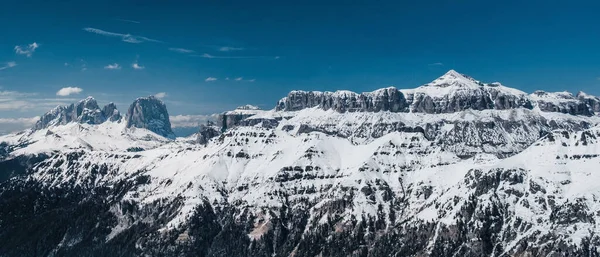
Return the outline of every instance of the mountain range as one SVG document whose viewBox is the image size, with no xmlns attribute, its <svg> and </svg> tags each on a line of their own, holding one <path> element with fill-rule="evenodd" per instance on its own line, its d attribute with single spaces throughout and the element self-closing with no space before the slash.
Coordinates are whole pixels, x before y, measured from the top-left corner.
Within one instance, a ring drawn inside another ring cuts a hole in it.
<svg viewBox="0 0 600 257">
<path fill-rule="evenodd" d="M 123 116 L 112 103 L 101 108 L 91 96 L 69 106 L 58 106 L 42 116 L 32 129 L 0 137 L 0 256 L 405 256 L 600 256 L 600 141 L 600 98 L 582 93 L 536 91 L 530 94 L 496 83 L 484 83 L 452 70 L 431 82 L 413 89 L 386 88 L 364 93 L 349 92 L 292 91 L 267 111 L 248 104 L 219 115 L 217 121 L 201 125 L 192 137 L 174 137 L 166 105 L 155 97 L 137 98 Z"/>
</svg>

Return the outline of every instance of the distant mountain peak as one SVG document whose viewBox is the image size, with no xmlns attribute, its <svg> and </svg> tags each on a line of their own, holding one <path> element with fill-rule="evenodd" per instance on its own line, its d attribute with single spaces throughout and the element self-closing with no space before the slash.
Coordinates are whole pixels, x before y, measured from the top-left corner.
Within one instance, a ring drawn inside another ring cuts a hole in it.
<svg viewBox="0 0 600 257">
<path fill-rule="evenodd" d="M 248 104 L 247 105 L 239 106 L 235 109 L 238 110 L 261 110 L 261 108 L 260 107 Z"/>
<path fill-rule="evenodd" d="M 141 97 L 136 99 L 130 106 L 127 112 L 125 120 L 126 120 L 126 127 L 130 128 L 134 127 L 147 129 L 155 133 L 168 138 L 174 138 L 174 134 L 171 125 L 168 112 L 165 104 L 159 99 L 153 96 L 146 97 Z"/>
<path fill-rule="evenodd" d="M 425 86 L 448 87 L 452 86 L 467 87 L 478 87 L 483 84 L 469 76 L 460 73 L 452 69 L 443 75 Z"/>
</svg>

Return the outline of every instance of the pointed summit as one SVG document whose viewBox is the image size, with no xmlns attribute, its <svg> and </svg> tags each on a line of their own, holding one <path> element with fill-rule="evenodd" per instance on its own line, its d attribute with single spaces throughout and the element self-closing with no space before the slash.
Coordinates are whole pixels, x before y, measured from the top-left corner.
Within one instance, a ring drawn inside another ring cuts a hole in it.
<svg viewBox="0 0 600 257">
<path fill-rule="evenodd" d="M 104 114 L 93 97 L 90 96 L 77 102 L 66 106 L 58 106 L 40 117 L 40 120 L 35 125 L 33 129 L 35 130 L 57 125 L 64 125 L 73 122 L 84 124 L 100 124 L 106 121 L 108 117 Z M 111 117 L 116 110 L 112 110 Z"/>
<path fill-rule="evenodd" d="M 447 87 L 451 86 L 466 87 L 470 87 L 477 88 L 482 84 L 480 82 L 470 77 L 460 73 L 452 69 L 443 75 L 425 86 Z"/>
<path fill-rule="evenodd" d="M 463 75 L 452 69 L 451 69 L 448 71 L 443 75 L 444 77 L 449 76 L 456 77 L 463 76 Z"/>
</svg>

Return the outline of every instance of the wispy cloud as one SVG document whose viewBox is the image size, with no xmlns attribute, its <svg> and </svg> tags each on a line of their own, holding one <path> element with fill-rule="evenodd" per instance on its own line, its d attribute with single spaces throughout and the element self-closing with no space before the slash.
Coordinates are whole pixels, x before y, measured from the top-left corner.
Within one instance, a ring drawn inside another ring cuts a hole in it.
<svg viewBox="0 0 600 257">
<path fill-rule="evenodd" d="M 136 70 L 141 70 L 146 68 L 144 66 L 140 66 L 137 62 L 132 64 L 132 68 Z"/>
<path fill-rule="evenodd" d="M 430 66 L 443 66 L 444 64 L 440 62 L 436 62 L 436 63 L 427 64 Z"/>
<path fill-rule="evenodd" d="M 238 47 L 231 47 L 227 46 L 223 46 L 219 48 L 219 51 L 224 52 L 235 51 L 239 51 L 244 50 L 244 48 Z"/>
<path fill-rule="evenodd" d="M 2 66 L 0 66 L 0 70 L 3 70 L 14 67 L 17 65 L 16 62 L 12 61 L 8 62 L 7 62 Z"/>
<path fill-rule="evenodd" d="M 255 82 L 255 79 L 250 79 L 244 80 L 243 77 L 239 77 L 234 79 L 236 80 L 234 81 L 247 82 Z"/>
<path fill-rule="evenodd" d="M 84 90 L 78 87 L 65 87 L 63 88 L 62 88 L 58 91 L 57 91 L 56 95 L 59 96 L 67 96 L 81 93 Z"/>
<path fill-rule="evenodd" d="M 39 94 L 35 93 L 12 91 L 0 91 L 0 111 L 26 111 L 35 110 L 40 112 L 45 112 L 52 108 L 56 107 L 58 105 L 65 105 L 77 100 L 77 99 L 61 97 L 55 98 L 43 98 L 35 97 Z M 0 128 L 2 128 L 1 124 Z"/>
<path fill-rule="evenodd" d="M 125 19 L 115 18 L 115 20 L 125 22 L 139 24 L 142 23 L 138 21 Z"/>
<path fill-rule="evenodd" d="M 25 118 L 0 118 L 0 134 L 6 134 L 10 133 L 24 130 L 33 127 L 33 126 L 39 119 L 38 115 L 37 117 Z"/>
<path fill-rule="evenodd" d="M 36 95 L 35 93 L 26 93 L 15 91 L 0 91 L 0 111 L 13 110 L 22 110 L 30 108 L 33 104 L 25 98 Z"/>
<path fill-rule="evenodd" d="M 217 81 L 217 78 L 211 77 L 209 77 L 204 80 L 207 82 Z"/>
<path fill-rule="evenodd" d="M 104 69 L 115 70 L 121 69 L 121 66 L 117 63 L 112 63 L 114 64 L 110 64 L 104 67 Z"/>
<path fill-rule="evenodd" d="M 82 72 L 87 70 L 87 62 L 86 64 L 85 60 L 81 59 L 79 60 L 81 64 L 81 70 Z"/>
<path fill-rule="evenodd" d="M 162 43 L 162 41 L 157 40 L 142 36 L 137 36 L 135 35 L 118 33 L 106 31 L 100 29 L 92 28 L 88 28 L 90 27 L 82 29 L 85 31 L 108 37 L 116 37 L 121 38 L 122 41 L 130 43 L 134 43 L 153 42 Z"/>
<path fill-rule="evenodd" d="M 180 53 L 193 53 L 196 51 L 192 50 L 183 48 L 169 48 L 170 51 L 172 51 Z"/>
<path fill-rule="evenodd" d="M 193 55 L 191 56 L 198 57 L 199 57 L 211 59 L 278 59 L 278 57 L 268 56 L 217 56 L 206 53 L 205 53 L 201 55 Z"/>
<path fill-rule="evenodd" d="M 154 96 L 159 99 L 163 99 L 163 98 L 167 97 L 167 93 L 165 92 L 160 92 L 154 95 Z"/>
<path fill-rule="evenodd" d="M 14 49 L 16 54 L 25 55 L 28 57 L 31 57 L 32 55 L 39 46 L 40 45 L 35 42 L 32 43 L 27 45 L 18 46 L 20 45 L 15 46 Z"/>
<path fill-rule="evenodd" d="M 214 114 L 210 115 L 182 115 L 170 116 L 170 121 L 171 123 L 173 128 L 192 127 L 197 127 L 201 124 L 205 123 L 208 121 L 216 121 L 218 117 L 218 114 Z"/>
</svg>

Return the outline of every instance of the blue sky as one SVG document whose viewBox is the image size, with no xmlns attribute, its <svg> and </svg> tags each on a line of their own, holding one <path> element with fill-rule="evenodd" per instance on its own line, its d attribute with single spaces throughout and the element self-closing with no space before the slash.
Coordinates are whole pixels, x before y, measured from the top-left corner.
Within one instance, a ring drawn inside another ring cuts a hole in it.
<svg viewBox="0 0 600 257">
<path fill-rule="evenodd" d="M 5 0 L 0 11 L 0 119 L 32 118 L 59 104 L 67 104 L 92 94 L 101 104 L 114 101 L 123 113 L 136 97 L 161 93 L 172 115 L 198 115 L 219 112 L 247 103 L 269 109 L 291 90 L 332 90 L 345 89 L 362 92 L 393 85 L 399 88 L 412 88 L 427 83 L 451 68 L 486 82 L 500 81 L 505 85 L 529 92 L 539 89 L 550 91 L 583 91 L 600 96 L 600 22 L 599 1 L 356 1 L 352 4 L 334 1 L 309 1 L 293 3 L 288 1 L 140 1 L 23 1 Z M 56 92 L 65 87 L 80 88 L 67 95 L 59 96 Z"/>
</svg>

